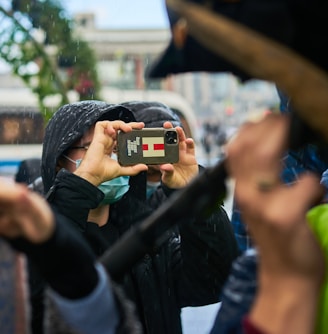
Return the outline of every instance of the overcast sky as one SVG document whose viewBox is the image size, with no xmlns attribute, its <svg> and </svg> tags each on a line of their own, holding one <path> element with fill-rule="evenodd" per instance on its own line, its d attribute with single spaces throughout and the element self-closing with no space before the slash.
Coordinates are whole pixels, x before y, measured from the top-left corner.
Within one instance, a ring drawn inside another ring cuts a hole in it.
<svg viewBox="0 0 328 334">
<path fill-rule="evenodd" d="M 74 13 L 90 11 L 95 13 L 96 17 L 96 23 L 98 28 L 159 28 L 168 27 L 168 21 L 165 9 L 165 0 L 94 0 L 90 1 L 72 0 L 62 0 L 62 5 L 72 14 Z"/>
</svg>

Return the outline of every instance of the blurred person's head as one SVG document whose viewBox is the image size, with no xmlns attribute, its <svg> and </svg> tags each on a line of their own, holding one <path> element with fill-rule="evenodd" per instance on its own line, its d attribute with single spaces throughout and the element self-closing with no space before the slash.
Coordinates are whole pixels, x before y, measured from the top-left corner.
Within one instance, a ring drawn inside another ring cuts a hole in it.
<svg viewBox="0 0 328 334">
<path fill-rule="evenodd" d="M 184 0 L 185 3 L 200 5 L 214 13 L 230 19 L 270 38 L 292 49 L 328 71 L 328 51 L 322 51 L 322 46 L 326 43 L 328 38 L 326 34 L 328 13 L 328 2 L 324 1 L 313 3 L 309 1 L 277 0 L 268 1 L 256 0 L 244 1 Z M 188 33 L 188 26 L 185 19 L 168 6 L 166 7 L 171 29 L 171 40 L 167 48 L 159 58 L 147 71 L 146 75 L 150 78 L 163 78 L 170 74 L 189 72 L 230 72 L 245 80 L 250 79 L 249 75 L 228 60 L 209 50 L 197 39 Z"/>
</svg>

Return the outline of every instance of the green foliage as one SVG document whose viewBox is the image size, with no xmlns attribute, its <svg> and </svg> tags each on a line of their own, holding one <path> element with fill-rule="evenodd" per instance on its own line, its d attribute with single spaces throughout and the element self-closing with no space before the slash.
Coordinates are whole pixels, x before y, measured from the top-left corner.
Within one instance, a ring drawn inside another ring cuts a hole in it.
<svg viewBox="0 0 328 334">
<path fill-rule="evenodd" d="M 99 83 L 96 70 L 96 59 L 91 49 L 86 42 L 76 39 L 73 34 L 73 23 L 66 13 L 60 2 L 55 0 L 12 0 L 12 10 L 7 10 L 0 6 L 1 19 L 3 23 L 0 32 L 0 55 L 11 67 L 13 73 L 20 77 L 24 82 L 38 97 L 40 109 L 47 121 L 52 116 L 53 108 L 47 108 L 45 101 L 49 96 L 60 95 L 59 106 L 68 102 L 67 92 L 73 89 L 79 93 L 80 99 L 98 99 Z M 38 38 L 41 34 L 42 40 Z"/>
<path fill-rule="evenodd" d="M 12 0 L 12 6 L 13 10 L 27 15 L 33 27 L 38 29 L 39 28 L 43 30 L 46 33 L 45 44 L 52 44 L 56 45 L 60 43 L 66 43 L 65 39 L 70 39 L 71 23 L 70 19 L 68 19 L 65 11 L 61 5 L 60 2 L 52 0 L 41 1 L 33 0 Z"/>
</svg>

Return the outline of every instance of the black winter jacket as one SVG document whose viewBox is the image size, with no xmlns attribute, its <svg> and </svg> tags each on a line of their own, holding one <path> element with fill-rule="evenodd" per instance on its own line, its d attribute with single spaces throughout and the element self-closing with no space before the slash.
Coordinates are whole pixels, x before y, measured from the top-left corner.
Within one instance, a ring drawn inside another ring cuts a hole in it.
<svg viewBox="0 0 328 334">
<path fill-rule="evenodd" d="M 231 263 L 237 254 L 237 249 L 229 219 L 220 205 L 208 219 L 185 222 L 171 229 L 168 233 L 168 239 L 161 247 L 146 255 L 123 277 L 121 283 L 127 296 L 135 302 L 140 319 L 143 324 L 145 333 L 167 334 L 182 333 L 180 315 L 181 308 L 187 306 L 200 306 L 218 302 L 222 286 L 228 275 Z M 48 199 L 56 209 L 73 220 L 75 228 L 86 237 L 95 252 L 99 256 L 112 245 L 134 224 L 140 222 L 151 213 L 155 205 L 153 199 L 153 208 L 147 203 L 145 197 L 141 194 L 146 191 L 142 185 L 146 184 L 144 172 L 133 178 L 131 189 L 121 200 L 110 207 L 110 218 L 107 224 L 100 228 L 95 223 L 87 222 L 88 210 L 97 206 L 102 197 L 102 192 L 84 180 L 65 170 L 61 170 L 57 177 Z M 161 194 L 156 194 L 158 201 L 163 201 L 166 195 L 164 190 Z"/>
</svg>

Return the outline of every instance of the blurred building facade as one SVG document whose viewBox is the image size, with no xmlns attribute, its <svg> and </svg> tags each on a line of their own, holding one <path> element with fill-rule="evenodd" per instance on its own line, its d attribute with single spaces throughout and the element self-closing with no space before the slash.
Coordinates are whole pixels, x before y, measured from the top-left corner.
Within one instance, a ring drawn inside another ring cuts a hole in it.
<svg viewBox="0 0 328 334">
<path fill-rule="evenodd" d="M 242 85 L 234 76 L 227 74 L 192 73 L 173 75 L 161 80 L 145 82 L 144 73 L 146 69 L 168 45 L 170 38 L 170 29 L 122 30 L 115 30 L 97 29 L 95 25 L 95 16 L 91 13 L 81 13 L 75 16 L 76 28 L 76 33 L 89 43 L 95 52 L 98 60 L 98 72 L 102 85 L 122 89 L 161 89 L 175 91 L 184 97 L 191 105 L 200 119 L 210 119 L 214 118 L 219 122 L 231 123 L 237 125 L 246 119 L 249 113 L 255 110 L 263 110 L 277 106 L 278 96 L 272 84 L 255 80 Z"/>
</svg>

